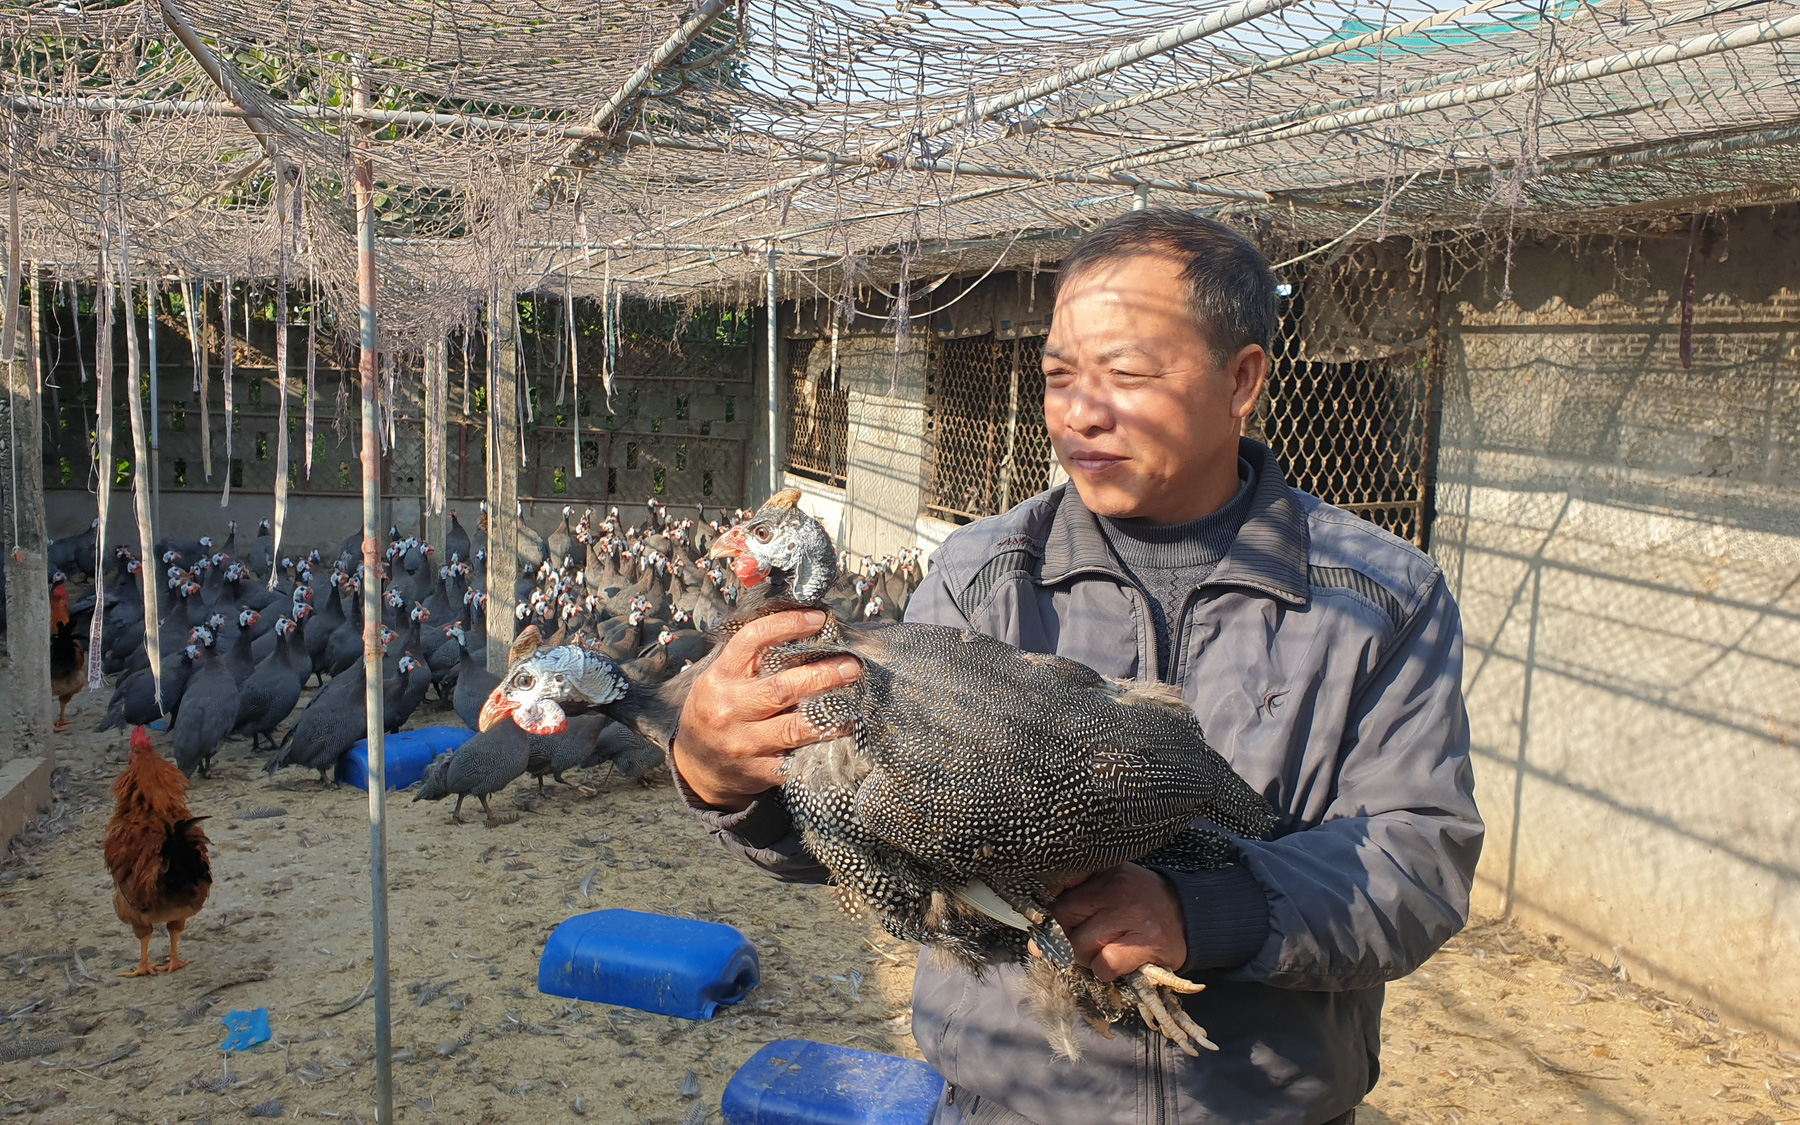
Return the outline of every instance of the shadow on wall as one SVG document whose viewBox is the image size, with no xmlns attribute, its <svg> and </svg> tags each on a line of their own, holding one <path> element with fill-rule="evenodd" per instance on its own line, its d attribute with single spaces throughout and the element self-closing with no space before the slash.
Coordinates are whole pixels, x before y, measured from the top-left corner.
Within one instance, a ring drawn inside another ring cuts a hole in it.
<svg viewBox="0 0 1800 1125">
<path fill-rule="evenodd" d="M 1465 614 L 1467 691 L 1487 838 L 1477 908 L 1539 917 L 1601 951 L 1612 949 L 1660 979 L 1792 1041 L 1800 1030 L 1800 778 L 1800 404 L 1800 268 L 1777 249 L 1800 235 L 1800 212 L 1790 208 L 1748 216 L 1693 242 L 1697 297 L 1688 368 L 1681 360 L 1679 298 L 1689 258 L 1689 227 L 1634 243 L 1520 244 L 1512 263 L 1513 303 L 1498 302 L 1499 267 L 1464 284 L 1448 362 L 1434 545 Z"/>
</svg>

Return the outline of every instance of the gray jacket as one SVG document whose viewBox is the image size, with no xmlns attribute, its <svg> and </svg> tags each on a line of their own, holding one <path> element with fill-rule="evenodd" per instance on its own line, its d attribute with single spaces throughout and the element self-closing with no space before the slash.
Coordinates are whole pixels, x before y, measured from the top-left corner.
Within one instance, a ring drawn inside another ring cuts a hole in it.
<svg viewBox="0 0 1800 1125">
<path fill-rule="evenodd" d="M 1384 983 L 1409 974 L 1464 924 L 1483 828 L 1472 796 L 1459 615 L 1435 563 L 1406 542 L 1286 484 L 1269 450 L 1246 440 L 1240 452 L 1257 473 L 1252 509 L 1231 550 L 1172 625 L 1178 650 L 1170 668 L 1213 744 L 1283 815 L 1276 840 L 1241 842 L 1241 883 L 1261 895 L 1255 942 L 1229 967 L 1183 966 L 1183 974 L 1208 986 L 1185 1005 L 1221 1049 L 1193 1060 L 1142 1027 L 1120 1025 L 1110 1039 L 1086 1031 L 1080 1064 L 1056 1061 L 1027 1009 L 1018 968 L 1000 966 L 977 977 L 922 956 L 915 979 L 913 1030 L 921 1051 L 955 1088 L 1045 1125 L 1184 1122 L 1318 1125 L 1357 1105 L 1376 1082 Z M 954 533 L 933 556 L 931 571 L 908 605 L 907 620 L 973 628 L 1028 650 L 1062 655 L 1114 677 L 1153 678 L 1158 664 L 1144 597 L 1113 560 L 1098 525 L 1072 488 L 1064 485 Z M 782 879 L 823 882 L 827 874 L 804 850 L 775 791 L 741 813 L 706 811 L 682 784 L 682 796 L 726 847 Z M 1212 915 L 1241 915 L 1228 880 L 1216 901 L 1203 881 L 1172 879 L 1187 917 L 1191 948 L 1209 945 Z M 1241 935 L 1242 918 L 1219 923 Z"/>
</svg>

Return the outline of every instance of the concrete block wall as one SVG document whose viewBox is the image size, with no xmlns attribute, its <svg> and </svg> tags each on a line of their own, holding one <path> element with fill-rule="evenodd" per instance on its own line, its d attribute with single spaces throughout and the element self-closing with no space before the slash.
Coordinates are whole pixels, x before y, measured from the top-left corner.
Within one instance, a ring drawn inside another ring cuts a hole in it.
<svg viewBox="0 0 1800 1125">
<path fill-rule="evenodd" d="M 1681 362 L 1680 296 L 1689 253 L 1687 227 L 1639 242 L 1570 244 L 1520 242 L 1511 267 L 1512 302 L 1499 301 L 1499 265 L 1470 277 L 1457 295 L 1449 339 L 1433 553 L 1444 566 L 1462 607 L 1467 641 L 1465 680 L 1477 765 L 1478 801 L 1490 827 L 1476 894 L 1477 911 L 1511 914 L 1566 935 L 1608 961 L 1616 953 L 1633 977 L 1700 999 L 1742 1022 L 1800 1041 L 1800 266 L 1786 250 L 1800 234 L 1800 212 L 1744 214 L 1697 245 L 1690 367 Z"/>
</svg>

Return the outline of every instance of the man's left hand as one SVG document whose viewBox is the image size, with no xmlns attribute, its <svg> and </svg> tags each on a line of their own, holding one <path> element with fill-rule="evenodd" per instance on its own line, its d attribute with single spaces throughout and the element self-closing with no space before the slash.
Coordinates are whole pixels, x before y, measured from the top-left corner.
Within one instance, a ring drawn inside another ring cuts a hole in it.
<svg viewBox="0 0 1800 1125">
<path fill-rule="evenodd" d="M 1100 981 L 1110 981 L 1150 964 L 1178 971 L 1188 958 L 1183 910 L 1173 889 L 1159 873 L 1133 863 L 1090 875 L 1059 893 L 1050 911 L 1071 939 L 1076 961 L 1091 970 Z"/>
</svg>

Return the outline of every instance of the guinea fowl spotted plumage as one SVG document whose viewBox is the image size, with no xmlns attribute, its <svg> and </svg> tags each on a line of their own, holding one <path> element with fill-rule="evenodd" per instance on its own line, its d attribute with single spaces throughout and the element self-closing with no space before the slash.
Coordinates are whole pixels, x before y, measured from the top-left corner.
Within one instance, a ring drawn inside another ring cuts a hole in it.
<svg viewBox="0 0 1800 1125">
<path fill-rule="evenodd" d="M 256 748 L 258 740 L 266 738 L 274 748 L 273 732 L 292 711 L 301 696 L 301 682 L 290 651 L 296 639 L 295 622 L 284 616 L 278 620 L 275 633 L 277 640 L 275 648 L 260 663 L 239 688 L 239 704 L 233 734 L 250 734 L 252 750 Z"/>
<path fill-rule="evenodd" d="M 819 637 L 765 652 L 760 674 L 847 654 L 862 662 L 862 678 L 843 690 L 807 698 L 799 708 L 822 740 L 792 754 L 782 796 L 811 853 L 831 872 L 846 905 L 873 912 L 894 936 L 939 947 L 971 967 L 1004 960 L 1033 964 L 1035 1007 L 1059 1052 L 1076 1055 L 1076 1014 L 1111 1023 L 1135 1014 L 1190 1054 L 1209 1043 L 1178 1000 L 1199 987 L 1154 964 L 1107 984 L 1076 964 L 1067 936 L 1049 912 L 1054 890 L 1073 876 L 1150 858 L 1171 868 L 1201 869 L 1230 863 L 1235 851 L 1227 835 L 1193 826 L 1198 818 L 1239 837 L 1264 837 L 1276 826 L 1275 812 L 1205 741 L 1192 711 L 1172 687 L 1111 679 L 1071 660 L 1020 650 L 971 630 L 881 621 L 844 622 L 829 614 Z M 509 712 L 526 731 L 557 725 L 585 707 L 606 711 L 666 746 L 671 724 L 658 708 L 678 705 L 690 678 L 679 677 L 656 702 L 635 699 L 628 681 L 581 650 L 535 651 L 523 644 L 483 713 L 483 725 Z M 764 596 L 730 625 L 782 608 L 815 607 L 837 574 L 837 555 L 821 525 L 798 510 L 791 489 L 716 539 L 709 554 L 728 559 L 739 582 Z M 1045 956 L 1036 962 L 1025 955 L 1030 940 Z"/>
<path fill-rule="evenodd" d="M 442 753 L 430 764 L 414 800 L 440 800 L 453 794 L 457 797 L 452 819 L 460 823 L 460 809 L 467 796 L 476 796 L 485 812 L 492 816 L 488 798 L 525 773 L 529 762 L 530 750 L 528 737 L 514 723 L 506 722 L 477 734 L 453 752 Z"/>
<path fill-rule="evenodd" d="M 212 760 L 235 724 L 239 706 L 239 691 L 225 654 L 218 652 L 216 639 L 209 631 L 201 636 L 199 661 L 188 681 L 171 728 L 172 742 L 176 763 L 190 778 L 197 770 L 201 777 L 208 776 Z"/>
</svg>

